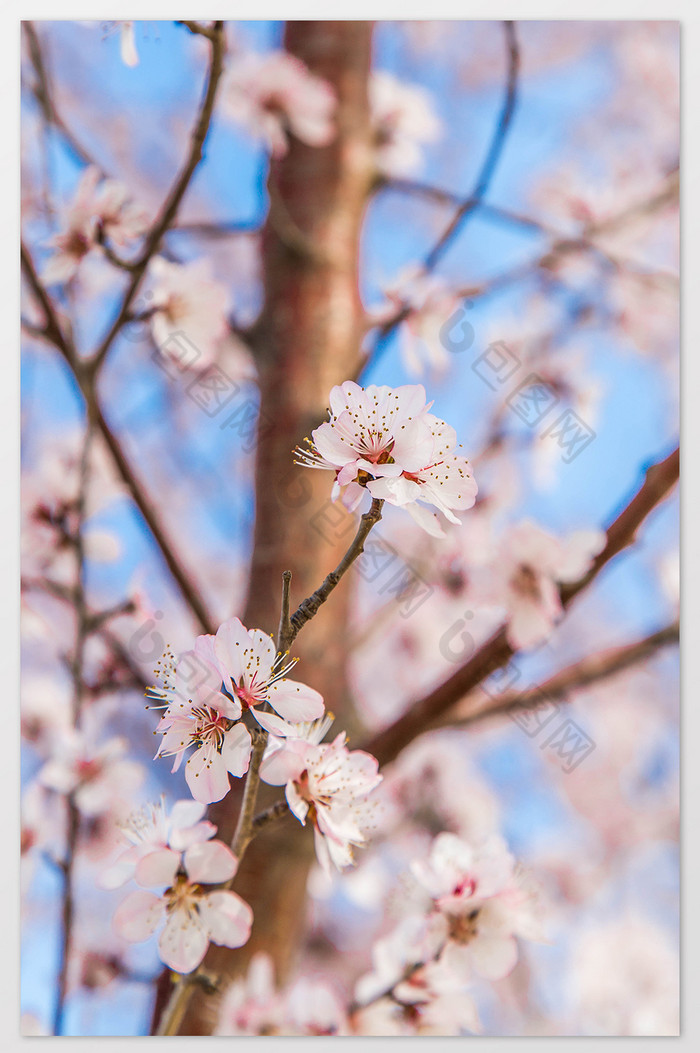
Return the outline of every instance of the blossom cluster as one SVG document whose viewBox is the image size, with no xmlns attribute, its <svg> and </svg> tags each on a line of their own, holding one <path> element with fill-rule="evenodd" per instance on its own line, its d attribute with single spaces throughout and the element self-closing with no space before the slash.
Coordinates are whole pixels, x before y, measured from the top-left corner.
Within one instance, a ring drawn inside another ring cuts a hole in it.
<svg viewBox="0 0 700 1053">
<path fill-rule="evenodd" d="M 158 940 L 159 955 L 165 964 L 178 973 L 190 973 L 200 964 L 211 942 L 234 948 L 241 946 L 248 940 L 252 923 L 252 910 L 238 895 L 226 888 L 205 889 L 201 886 L 231 882 L 237 870 L 238 860 L 223 842 L 210 840 L 217 829 L 201 818 L 205 807 L 194 802 L 176 802 L 169 819 L 162 803 L 148 811 L 143 809 L 124 824 L 123 829 L 130 845 L 103 876 L 105 886 L 121 885 L 132 877 L 140 888 L 130 893 L 117 908 L 113 922 L 116 932 L 129 942 L 141 942 L 151 937 L 164 921 Z M 155 888 L 163 889 L 158 894 L 150 890 Z"/>
<path fill-rule="evenodd" d="M 424 506 L 433 506 L 451 523 L 461 523 L 454 510 L 466 510 L 474 505 L 478 489 L 468 461 L 459 451 L 455 429 L 429 412 L 433 403 L 427 403 L 425 391 L 421 385 L 406 385 L 394 389 L 372 385 L 364 389 L 352 380 L 331 389 L 329 419 L 313 431 L 306 449 L 297 449 L 298 464 L 335 472 L 332 500 L 340 498 L 350 511 L 358 508 L 366 494 L 407 510 L 420 526 L 434 536 L 443 536 L 444 530 L 437 516 Z"/>
<path fill-rule="evenodd" d="M 510 974 L 519 956 L 515 936 L 538 940 L 542 938 L 534 914 L 534 895 L 501 838 L 494 835 L 477 847 L 446 831 L 435 838 L 428 858 L 415 860 L 410 867 L 422 912 L 407 914 L 389 934 L 378 941 L 373 948 L 373 970 L 359 979 L 356 989 L 360 1027 L 366 1033 L 399 1034 L 403 1033 L 448 1034 L 479 1030 L 478 1014 L 467 989 L 476 975 L 494 981 Z"/>
<path fill-rule="evenodd" d="M 233 982 L 223 994 L 215 1033 L 222 1036 L 263 1035 L 289 1035 L 341 1036 L 350 1034 L 345 1008 L 339 994 L 324 980 L 303 976 L 287 989 L 281 991 L 276 988 L 272 962 L 269 956 L 259 952 L 252 959 L 246 976 Z"/>
<path fill-rule="evenodd" d="M 123 246 L 146 231 L 148 223 L 146 213 L 131 201 L 126 185 L 112 179 L 103 179 L 97 166 L 89 166 L 83 172 L 73 198 L 64 215 L 62 229 L 48 241 L 54 251 L 43 271 L 43 279 L 48 285 L 66 282 L 73 278 L 84 258 L 98 248 L 103 238 L 117 246 Z"/>
<path fill-rule="evenodd" d="M 318 860 L 327 871 L 332 863 L 339 869 L 352 863 L 352 847 L 364 843 L 370 808 L 367 797 L 380 781 L 376 760 L 364 752 L 348 750 L 343 732 L 330 743 L 321 742 L 333 720 L 324 716 L 324 700 L 316 690 L 287 676 L 296 663 L 277 652 L 272 639 L 260 630 L 247 630 L 236 617 L 222 623 L 216 635 L 199 636 L 192 651 L 183 654 L 175 665 L 169 656 L 160 668 L 163 686 L 151 688 L 151 697 L 163 711 L 157 730 L 163 736 L 156 757 L 173 756 L 173 772 L 179 769 L 186 755 L 185 777 L 194 799 L 205 804 L 223 799 L 230 790 L 229 775 L 239 778 L 247 773 L 257 726 L 270 735 L 261 766 L 261 778 L 272 785 L 283 785 L 290 810 L 303 826 L 308 821 L 313 827 Z"/>
</svg>

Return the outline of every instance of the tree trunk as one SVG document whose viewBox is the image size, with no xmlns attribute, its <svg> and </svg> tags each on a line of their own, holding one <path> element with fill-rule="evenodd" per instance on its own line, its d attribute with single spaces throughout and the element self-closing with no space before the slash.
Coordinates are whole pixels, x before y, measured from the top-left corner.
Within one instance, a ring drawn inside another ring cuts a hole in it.
<svg viewBox="0 0 700 1053">
<path fill-rule="evenodd" d="M 264 308 L 255 329 L 254 346 L 260 371 L 261 403 L 257 456 L 256 519 L 249 595 L 244 624 L 276 633 L 280 607 L 282 572 L 292 569 L 292 605 L 311 593 L 338 561 L 354 533 L 356 521 L 330 502 L 331 474 L 294 467 L 292 451 L 325 416 L 330 387 L 356 374 L 364 319 L 357 282 L 361 224 L 373 176 L 367 88 L 371 53 L 371 24 L 367 22 L 296 22 L 287 23 L 284 46 L 334 87 L 338 98 L 337 137 L 327 148 L 313 148 L 294 140 L 287 155 L 271 165 L 269 180 L 271 206 L 263 237 Z M 236 952 L 212 946 L 204 966 L 229 977 L 245 969 L 252 954 L 263 949 L 273 957 L 280 978 L 288 971 L 304 927 L 306 878 L 313 855 L 311 836 L 288 818 L 250 844 L 234 887 L 253 907 L 255 919 L 250 943 Z M 320 613 L 301 633 L 293 651 L 300 659 L 298 677 L 323 693 L 327 707 L 339 717 L 348 706 L 345 670 L 349 581 L 343 583 Z M 233 791 L 209 812 L 223 840 L 232 838 L 241 797 Z M 182 1034 L 207 1034 L 212 1028 L 210 999 L 194 998 L 181 1029 Z M 260 805 L 280 794 L 263 786 Z"/>
</svg>

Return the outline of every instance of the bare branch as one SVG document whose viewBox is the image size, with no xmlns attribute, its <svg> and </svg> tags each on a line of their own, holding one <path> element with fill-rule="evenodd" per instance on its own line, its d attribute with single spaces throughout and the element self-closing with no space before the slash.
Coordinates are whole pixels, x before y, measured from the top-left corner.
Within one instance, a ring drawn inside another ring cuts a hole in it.
<svg viewBox="0 0 700 1053">
<path fill-rule="evenodd" d="M 179 207 L 197 167 L 203 156 L 203 148 L 210 126 L 218 87 L 223 69 L 223 60 L 225 49 L 225 38 L 223 22 L 217 21 L 210 31 L 200 27 L 195 30 L 188 24 L 189 31 L 195 31 L 209 39 L 211 44 L 211 54 L 206 87 L 199 113 L 191 138 L 187 158 L 146 238 L 142 252 L 132 269 L 132 275 L 114 322 L 90 361 L 90 366 L 94 373 L 99 369 L 120 329 L 127 319 L 130 306 L 150 261 L 157 251 L 166 232 L 176 219 Z"/>
<path fill-rule="evenodd" d="M 374 735 L 362 748 L 374 755 L 382 766 L 392 760 L 411 742 L 445 714 L 458 701 L 471 691 L 496 670 L 505 666 L 515 654 L 508 641 L 505 626 L 497 631 L 477 652 L 448 679 L 412 706 L 391 725 Z M 667 458 L 647 470 L 645 480 L 638 492 L 608 528 L 606 545 L 594 561 L 588 573 L 575 583 L 562 587 L 560 591 L 562 603 L 565 607 L 596 578 L 605 565 L 626 547 L 633 543 L 638 530 L 650 513 L 668 494 L 678 480 L 679 470 L 679 452 L 677 447 Z"/>
<path fill-rule="evenodd" d="M 662 629 L 640 640 L 596 653 L 579 660 L 556 673 L 541 684 L 520 692 L 516 691 L 505 692 L 496 698 L 487 695 L 478 698 L 470 695 L 461 705 L 455 707 L 431 725 L 429 730 L 445 727 L 464 727 L 482 719 L 510 713 L 514 711 L 534 708 L 542 703 L 543 698 L 549 701 L 567 700 L 568 694 L 615 675 L 656 654 L 660 649 L 676 643 L 679 638 L 679 622 L 675 621 Z"/>
</svg>

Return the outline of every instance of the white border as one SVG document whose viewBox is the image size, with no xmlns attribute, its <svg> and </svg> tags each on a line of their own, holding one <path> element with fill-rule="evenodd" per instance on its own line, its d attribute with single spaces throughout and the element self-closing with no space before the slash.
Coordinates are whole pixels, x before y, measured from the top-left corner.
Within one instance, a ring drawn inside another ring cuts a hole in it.
<svg viewBox="0 0 700 1053">
<path fill-rule="evenodd" d="M 93 3 L 72 1 L 62 10 L 48 0 L 25 5 L 12 1 L 4 4 L 0 18 L 0 284 L 3 381 L 0 387 L 0 476 L 3 514 L 0 529 L 0 621 L 3 727 L 1 776 L 4 790 L 0 836 L 4 847 L 0 925 L 3 936 L 0 963 L 0 1034 L 8 1051 L 34 1040 L 18 1038 L 19 1002 L 18 976 L 19 934 L 18 886 L 15 847 L 19 843 L 18 800 L 18 571 L 19 337 L 19 183 L 18 179 L 19 47 L 20 19 L 99 18 L 115 15 L 122 4 L 107 4 L 103 15 Z M 562 0 L 540 0 L 536 3 L 446 2 L 417 3 L 413 0 L 361 0 L 333 4 L 312 0 L 293 4 L 259 0 L 250 8 L 234 3 L 209 5 L 205 15 L 240 19 L 253 14 L 256 18 L 493 19 L 669 19 L 682 21 L 683 75 L 683 192 L 683 373 L 684 490 L 683 495 L 683 585 L 700 582 L 700 558 L 694 519 L 700 499 L 697 474 L 693 469 L 693 452 L 700 448 L 700 414 L 692 400 L 700 388 L 700 349 L 698 244 L 700 240 L 700 176 L 698 161 L 698 70 L 700 66 L 700 19 L 696 2 L 662 3 L 639 0 L 590 0 L 580 5 L 562 4 Z M 694 991 L 700 969 L 697 894 L 699 882 L 697 819 L 692 810 L 700 782 L 700 767 L 688 742 L 697 741 L 700 703 L 687 661 L 683 663 L 684 739 L 683 960 L 684 973 L 683 1034 L 682 1039 L 645 1039 L 644 1046 L 656 1048 L 700 1038 L 700 1001 Z M 517 1049 L 542 1039 L 467 1039 L 421 1039 L 421 1050 L 453 1049 L 458 1042 Z M 138 14 L 143 18 L 164 19 L 193 14 L 189 4 L 141 1 Z M 698 639 L 699 619 L 697 596 L 686 587 L 683 596 L 683 638 Z M 85 1050 L 107 1041 L 115 1052 L 150 1039 L 63 1038 L 63 1048 Z M 576 1050 L 594 1040 L 600 1048 L 612 1049 L 616 1039 L 552 1039 L 548 1049 L 577 1043 Z M 309 1047 L 306 1039 L 269 1039 L 265 1048 L 289 1051 Z M 178 1050 L 195 1049 L 196 1038 L 179 1039 Z M 332 1048 L 330 1039 L 314 1040 L 314 1050 Z M 373 1045 L 391 1040 L 369 1038 L 354 1040 Z M 250 1048 L 257 1039 L 241 1039 L 236 1046 Z M 133 17 L 133 5 L 124 5 L 123 17 Z"/>
</svg>

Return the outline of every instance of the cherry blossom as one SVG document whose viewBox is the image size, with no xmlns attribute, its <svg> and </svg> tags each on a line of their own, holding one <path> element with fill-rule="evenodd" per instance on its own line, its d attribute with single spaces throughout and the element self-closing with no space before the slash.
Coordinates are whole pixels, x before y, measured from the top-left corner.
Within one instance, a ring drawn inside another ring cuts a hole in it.
<svg viewBox="0 0 700 1053">
<path fill-rule="evenodd" d="M 468 459 L 454 451 L 455 433 L 450 426 L 431 414 L 426 414 L 425 421 L 431 429 L 434 444 L 431 456 L 427 464 L 415 471 L 405 470 L 398 476 L 380 478 L 367 482 L 367 488 L 372 496 L 406 509 L 415 521 L 428 533 L 436 537 L 443 537 L 445 532 L 437 516 L 423 506 L 432 504 L 449 522 L 460 525 L 460 519 L 454 514 L 454 510 L 466 510 L 474 506 L 478 490 Z"/>
<path fill-rule="evenodd" d="M 236 980 L 228 986 L 221 1001 L 216 1031 L 217 1035 L 233 1036 L 238 1035 L 336 1035 L 347 1034 L 347 1024 L 344 1010 L 337 993 L 322 980 L 305 976 L 300 977 L 288 990 L 278 991 L 275 984 L 272 959 L 266 953 L 257 953 L 251 960 L 246 976 Z"/>
<path fill-rule="evenodd" d="M 103 235 L 121 247 L 144 232 L 147 226 L 147 219 L 143 210 L 130 200 L 129 191 L 125 185 L 113 179 L 102 179 L 99 168 L 91 165 L 86 168 L 81 176 L 72 201 L 65 212 L 63 229 L 48 242 L 55 250 L 44 269 L 43 278 L 49 284 L 69 281 L 76 273 L 83 260 L 98 246 L 99 236 Z"/>
<path fill-rule="evenodd" d="M 88 816 L 96 816 L 113 808 L 115 799 L 124 799 L 139 786 L 145 774 L 141 764 L 126 758 L 128 743 L 123 737 L 113 737 L 97 746 L 75 729 L 66 729 L 56 737 L 53 754 L 41 769 L 39 779 L 42 785 L 64 795 L 70 795 L 81 812 Z"/>
<path fill-rule="evenodd" d="M 214 279 L 210 260 L 203 259 L 184 264 L 173 263 L 157 256 L 150 264 L 149 275 L 152 283 L 151 314 L 150 322 L 153 339 L 161 354 L 179 360 L 182 368 L 204 369 L 217 358 L 221 345 L 229 330 L 227 315 L 231 305 L 230 295 L 226 286 Z"/>
<path fill-rule="evenodd" d="M 289 134 L 312 146 L 325 146 L 333 139 L 335 132 L 333 117 L 336 101 L 332 88 L 323 80 L 311 74 L 302 61 L 282 51 L 273 51 L 263 55 L 247 54 L 234 57 L 227 67 L 222 88 L 221 108 L 223 113 L 242 125 L 252 134 L 263 141 L 275 158 L 287 153 Z"/>
<path fill-rule="evenodd" d="M 500 979 L 511 971 L 517 960 L 516 934 L 538 940 L 541 934 L 534 920 L 532 895 L 515 869 L 515 862 L 502 839 L 494 835 L 477 850 L 452 833 L 442 833 L 435 839 L 428 859 L 414 862 L 411 869 L 415 878 L 430 896 L 436 913 L 436 930 L 445 942 L 439 959 L 458 975 L 470 976 L 472 965 L 479 974 L 489 979 Z"/>
<path fill-rule="evenodd" d="M 478 583 L 475 595 L 481 600 L 503 606 L 507 612 L 507 631 L 509 642 L 514 649 L 531 649 L 547 639 L 563 611 L 557 584 L 575 581 L 587 571 L 594 556 L 603 549 L 606 538 L 602 531 L 577 531 L 564 541 L 551 536 L 531 521 L 523 521 L 507 530 L 501 539 L 488 570 L 487 581 Z"/>
<path fill-rule="evenodd" d="M 257 953 L 251 960 L 246 976 L 236 980 L 227 987 L 222 997 L 216 1031 L 216 1035 L 268 1035 L 278 1033 L 282 1021 L 283 1009 L 275 987 L 272 959 L 266 953 Z"/>
<path fill-rule="evenodd" d="M 135 874 L 137 883 L 145 887 L 129 894 L 116 911 L 113 923 L 116 932 L 129 942 L 141 942 L 151 937 L 164 919 L 165 923 L 158 940 L 159 954 L 165 965 L 179 973 L 190 973 L 202 962 L 210 942 L 233 948 L 242 946 L 249 938 L 252 921 L 252 910 L 239 896 L 228 890 L 203 891 L 202 885 L 226 882 L 233 878 L 237 869 L 237 859 L 223 843 L 215 841 L 194 843 L 184 851 L 182 858 L 168 848 L 145 855 L 139 862 Z M 146 890 L 157 886 L 167 886 L 161 896 Z"/>
<path fill-rule="evenodd" d="M 325 721 L 298 730 L 299 737 L 290 736 L 283 740 L 272 738 L 261 765 L 261 778 L 272 785 L 285 785 L 285 795 L 291 811 L 303 826 L 308 820 L 312 823 L 317 857 L 326 874 L 330 875 L 332 864 L 339 870 L 353 863 L 353 847 L 366 844 L 364 829 L 370 817 L 371 806 L 366 798 L 381 780 L 376 759 L 363 751 L 347 750 L 345 733 L 341 733 L 330 743 L 320 744 L 329 724 Z"/>
<path fill-rule="evenodd" d="M 444 942 L 439 917 L 410 916 L 406 918 L 388 935 L 375 942 L 372 951 L 373 970 L 358 981 L 355 992 L 359 1007 L 352 1020 L 356 1032 L 366 1034 L 391 1034 L 452 1035 L 467 1031 L 477 1032 L 480 1028 L 476 1007 L 466 987 L 464 978 L 456 975 L 438 957 Z"/>
<path fill-rule="evenodd" d="M 442 131 L 441 122 L 435 113 L 429 94 L 421 87 L 404 83 L 386 71 L 374 71 L 369 82 L 369 89 L 375 145 L 375 155 L 378 168 L 386 176 L 405 176 L 415 173 L 422 165 L 422 145 L 437 141 Z"/>
<path fill-rule="evenodd" d="M 291 1035 L 340 1036 L 348 1034 L 346 1015 L 340 999 L 336 991 L 321 979 L 303 976 L 286 992 L 285 1005 L 286 1023 L 284 1033 Z"/>
<path fill-rule="evenodd" d="M 43 279 L 49 285 L 66 282 L 73 278 L 83 260 L 96 246 L 97 219 L 94 209 L 94 197 L 99 178 L 99 171 L 92 166 L 84 170 L 80 179 L 72 201 L 66 210 L 61 231 L 50 239 L 49 243 L 54 251 L 43 271 Z"/>
<path fill-rule="evenodd" d="M 464 334 L 460 334 L 460 323 L 463 324 L 464 312 L 460 310 L 464 300 L 452 291 L 441 277 L 426 274 L 417 268 L 402 273 L 393 287 L 386 289 L 393 317 L 398 311 L 407 312 L 399 330 L 399 342 L 401 356 L 407 370 L 413 376 L 419 376 L 428 370 L 437 374 L 445 373 L 451 362 L 450 349 L 442 334 L 445 326 L 452 318 L 457 340 L 464 339 Z"/>
<path fill-rule="evenodd" d="M 330 394 L 330 419 L 312 432 L 312 439 L 307 441 L 307 449 L 297 449 L 297 463 L 308 467 L 335 471 L 336 478 L 332 493 L 333 501 L 340 497 L 351 512 L 359 506 L 366 490 L 374 497 L 405 508 L 422 527 L 435 536 L 445 533 L 436 517 L 418 502 L 435 505 L 451 522 L 460 522 L 451 509 L 465 509 L 473 506 L 477 490 L 466 459 L 455 452 L 456 434 L 450 426 L 428 412 L 432 404 L 426 404 L 425 391 L 421 385 L 407 385 L 394 389 L 372 385 L 364 389 L 351 380 L 334 387 Z"/>
<path fill-rule="evenodd" d="M 290 732 L 290 723 L 315 719 L 323 714 L 323 699 L 315 690 L 286 676 L 296 661 L 286 662 L 277 653 L 272 638 L 260 630 L 247 630 L 237 617 L 222 623 L 215 637 L 206 635 L 197 638 L 194 650 L 181 655 L 174 679 L 167 663 L 163 668 L 164 687 L 151 689 L 151 695 L 165 710 L 157 729 L 164 736 L 156 756 L 174 756 L 173 771 L 177 771 L 187 750 L 195 748 L 186 765 L 186 780 L 195 800 L 206 803 L 222 799 L 229 790 L 228 772 L 239 778 L 247 771 L 252 745 L 251 732 L 241 719 L 246 713 L 268 732 L 284 736 Z"/>
<path fill-rule="evenodd" d="M 216 832 L 216 828 L 210 821 L 202 820 L 206 805 L 190 800 L 177 800 L 168 816 L 163 795 L 158 803 L 145 806 L 129 815 L 126 820 L 119 824 L 122 835 L 129 845 L 101 875 L 100 885 L 107 889 L 120 887 L 134 876 L 139 861 L 151 852 L 170 852 L 179 860 L 179 854 L 191 845 L 211 839 Z"/>
</svg>

